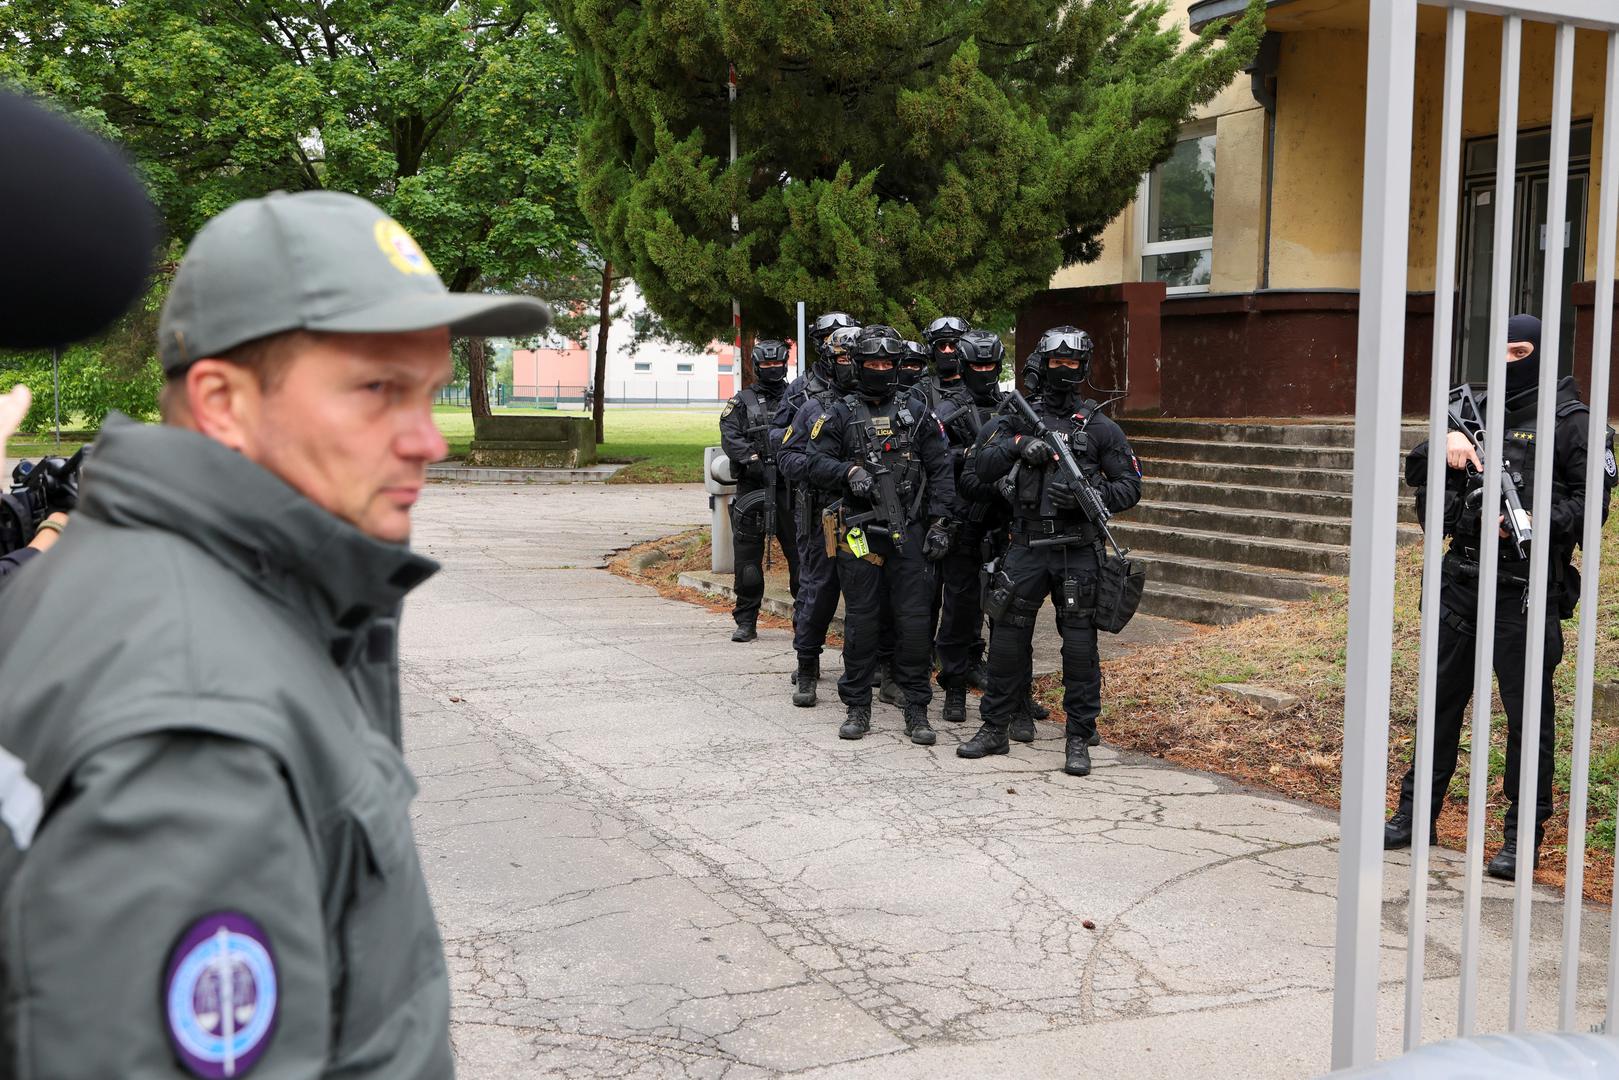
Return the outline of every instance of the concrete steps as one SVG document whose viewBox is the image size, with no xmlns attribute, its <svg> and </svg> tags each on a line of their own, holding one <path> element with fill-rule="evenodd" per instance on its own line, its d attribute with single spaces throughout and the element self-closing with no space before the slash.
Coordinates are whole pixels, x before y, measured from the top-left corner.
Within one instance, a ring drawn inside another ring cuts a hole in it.
<svg viewBox="0 0 1619 1080">
<path fill-rule="evenodd" d="M 1281 610 L 1285 604 L 1341 587 L 1348 570 L 1352 507 L 1354 430 L 1350 421 L 1306 423 L 1128 418 L 1122 422 L 1144 472 L 1142 503 L 1112 523 L 1116 538 L 1149 568 L 1142 612 L 1209 624 L 1228 624 L 1255 615 Z M 1403 491 L 1400 510 L 1402 544 L 1418 541 L 1413 498 Z M 1400 457 L 1426 435 L 1421 425 L 1404 426 Z"/>
</svg>

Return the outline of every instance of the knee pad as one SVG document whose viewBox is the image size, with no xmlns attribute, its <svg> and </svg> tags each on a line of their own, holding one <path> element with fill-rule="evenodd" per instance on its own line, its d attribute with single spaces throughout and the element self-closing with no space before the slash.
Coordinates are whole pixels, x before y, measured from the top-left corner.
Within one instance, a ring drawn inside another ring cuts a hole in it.
<svg viewBox="0 0 1619 1080">
<path fill-rule="evenodd" d="M 746 591 L 751 592 L 763 589 L 764 579 L 761 567 L 756 563 L 749 562 L 738 566 L 735 576 L 735 586 L 738 591 Z"/>
</svg>

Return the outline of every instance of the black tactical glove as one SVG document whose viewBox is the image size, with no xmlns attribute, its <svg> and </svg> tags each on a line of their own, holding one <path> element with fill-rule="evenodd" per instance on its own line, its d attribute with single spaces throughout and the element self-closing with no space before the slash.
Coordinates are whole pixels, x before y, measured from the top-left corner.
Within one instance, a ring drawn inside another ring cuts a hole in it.
<svg viewBox="0 0 1619 1080">
<path fill-rule="evenodd" d="M 1039 438 L 1027 438 L 1020 443 L 1018 449 L 1019 456 L 1022 461 L 1032 467 L 1040 468 L 1049 467 L 1054 462 L 1054 453 L 1048 444 Z"/>
<path fill-rule="evenodd" d="M 765 473 L 765 463 L 761 457 L 755 455 L 744 463 L 744 475 L 751 479 L 758 480 L 763 480 Z"/>
<path fill-rule="evenodd" d="M 861 466 L 857 465 L 850 469 L 847 475 L 847 483 L 850 490 L 854 495 L 864 498 L 870 494 L 874 487 L 875 481 L 869 472 Z"/>
<path fill-rule="evenodd" d="M 941 519 L 936 519 L 931 523 L 922 545 L 923 554 L 929 560 L 938 561 L 948 553 L 952 545 L 952 537 L 950 527 Z"/>
<path fill-rule="evenodd" d="M 1056 508 L 1064 510 L 1074 510 L 1079 508 L 1080 500 L 1072 485 L 1071 480 L 1065 476 L 1052 482 L 1050 488 L 1051 501 Z"/>
</svg>

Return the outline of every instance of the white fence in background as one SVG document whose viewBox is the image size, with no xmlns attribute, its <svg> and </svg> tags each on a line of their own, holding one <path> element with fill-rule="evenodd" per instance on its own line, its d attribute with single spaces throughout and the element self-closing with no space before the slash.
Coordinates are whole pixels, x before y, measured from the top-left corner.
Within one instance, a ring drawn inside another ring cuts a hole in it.
<svg viewBox="0 0 1619 1080">
<path fill-rule="evenodd" d="M 1399 453 L 1418 0 L 1371 0 L 1348 650 L 1332 1060 L 1335 1068 L 1368 1064 L 1376 1058 L 1384 859 L 1382 840 L 1387 782 Z M 1607 65 L 1599 214 L 1597 286 L 1586 494 L 1593 509 L 1601 495 L 1611 349 L 1619 170 L 1619 0 L 1518 0 L 1514 3 L 1422 0 L 1447 10 L 1429 438 L 1442 446 L 1452 346 L 1465 44 L 1469 12 L 1499 16 L 1502 39 L 1494 236 L 1512 236 L 1523 21 L 1555 23 L 1548 235 L 1563 234 L 1576 27 L 1606 32 Z M 1407 1050 L 1420 1043 L 1427 918 L 1430 759 L 1432 754 L 1442 499 L 1428 500 L 1424 557 L 1423 603 L 1404 1040 Z M 1568 836 L 1569 861 L 1564 899 L 1558 1025 L 1573 1029 L 1579 970 L 1586 812 L 1601 532 L 1598 513 L 1585 521 Z M 1457 1035 L 1475 1033 L 1479 993 L 1480 922 L 1498 536 L 1485 528 L 1481 564 Z M 1505 331 L 1513 244 L 1495 243 L 1491 293 L 1486 456 L 1498 462 L 1502 444 Z M 1543 635 L 1529 633 L 1518 810 L 1525 865 L 1535 826 L 1536 753 L 1540 712 Z M 1532 873 L 1518 873 L 1514 893 L 1508 1018 L 1515 1033 L 1527 1027 Z M 1562 249 L 1546 245 L 1541 354 L 1556 358 L 1561 321 Z M 1532 519 L 1549 520 L 1552 438 L 1536 439 Z M 1549 572 L 1547 545 L 1533 544 L 1528 626 L 1539 627 L 1546 611 Z M 1537 431 L 1552 432 L 1557 363 L 1542 363 Z M 1606 1005 L 1607 1031 L 1614 1030 L 1618 949 L 1610 951 Z M 1499 470 L 1485 469 L 1484 506 L 1499 506 Z M 1429 490 L 1443 489 L 1443 454 L 1430 454 Z"/>
</svg>

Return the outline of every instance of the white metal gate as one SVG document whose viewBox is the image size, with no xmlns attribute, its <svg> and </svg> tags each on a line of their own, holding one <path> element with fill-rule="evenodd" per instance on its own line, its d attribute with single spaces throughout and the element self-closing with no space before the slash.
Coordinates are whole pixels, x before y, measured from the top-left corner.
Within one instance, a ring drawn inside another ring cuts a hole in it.
<svg viewBox="0 0 1619 1080">
<path fill-rule="evenodd" d="M 1376 1057 L 1378 976 L 1384 857 L 1382 838 L 1388 761 L 1396 531 L 1418 0 L 1371 0 L 1370 12 L 1353 516 L 1332 1060 L 1335 1068 L 1367 1064 Z M 1602 494 L 1619 195 L 1619 0 L 1519 0 L 1515 3 L 1425 0 L 1447 11 L 1429 439 L 1443 445 L 1453 325 L 1465 43 L 1469 12 L 1502 16 L 1501 85 L 1497 147 L 1496 237 L 1511 235 L 1523 20 L 1555 23 L 1549 236 L 1563 235 L 1576 27 L 1607 33 L 1594 338 L 1586 495 L 1593 512 Z M 1404 1034 L 1407 1050 L 1420 1043 L 1423 989 L 1442 498 L 1427 504 Z M 1568 837 L 1569 857 L 1563 915 L 1559 1025 L 1572 1029 L 1578 973 L 1601 530 L 1600 513 L 1585 517 Z M 1477 1020 L 1480 912 L 1489 740 L 1498 536 L 1486 527 L 1482 544 L 1457 1035 L 1473 1035 Z M 1505 338 L 1512 245 L 1496 243 L 1491 292 L 1487 425 L 1489 462 L 1501 460 Z M 1528 634 L 1517 835 L 1533 838 L 1538 734 L 1544 637 Z M 1532 873 L 1520 872 L 1514 889 L 1509 1010 L 1511 1030 L 1527 1027 Z M 1563 266 L 1559 244 L 1547 244 L 1541 352 L 1553 358 L 1558 354 Z M 1549 572 L 1547 544 L 1533 544 L 1528 625 L 1539 626 L 1546 610 Z M 1537 439 L 1531 518 L 1545 523 L 1550 505 L 1550 439 Z M 1553 431 L 1557 364 L 1542 362 L 1537 431 Z M 1611 939 L 1606 1007 L 1611 1032 L 1619 990 L 1618 932 Z M 1499 506 L 1499 469 L 1485 469 L 1484 506 Z M 1443 490 L 1444 454 L 1429 455 L 1428 490 Z"/>
</svg>

